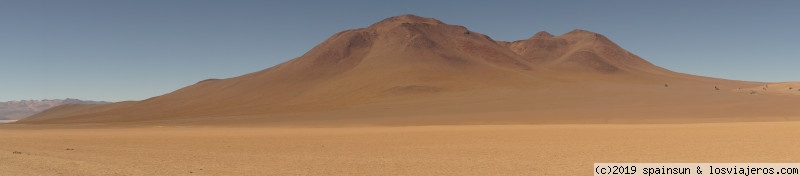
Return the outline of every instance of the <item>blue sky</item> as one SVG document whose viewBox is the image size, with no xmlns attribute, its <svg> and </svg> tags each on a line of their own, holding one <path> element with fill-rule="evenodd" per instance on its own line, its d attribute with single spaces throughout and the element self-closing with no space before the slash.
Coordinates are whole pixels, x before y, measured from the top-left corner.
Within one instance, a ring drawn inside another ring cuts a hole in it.
<svg viewBox="0 0 800 176">
<path fill-rule="evenodd" d="M 364 27 L 388 17 L 404 14 L 412 14 L 436 18 L 450 24 L 461 25 L 499 40 L 509 41 L 525 39 L 542 30 L 558 35 L 579 28 L 601 33 L 623 47 L 657 65 L 679 72 L 731 79 L 759 81 L 800 81 L 800 5 L 800 1 L 568 1 L 403 1 L 393 2 L 371 1 L 286 1 L 282 2 L 234 0 L 230 1 L 190 0 L 68 0 L 39 1 L 35 0 L 1 0 L 0 8 L 0 100 L 74 98 L 111 101 L 140 100 L 170 92 L 208 78 L 227 78 L 261 70 L 301 55 L 336 32 L 348 29 Z"/>
</svg>

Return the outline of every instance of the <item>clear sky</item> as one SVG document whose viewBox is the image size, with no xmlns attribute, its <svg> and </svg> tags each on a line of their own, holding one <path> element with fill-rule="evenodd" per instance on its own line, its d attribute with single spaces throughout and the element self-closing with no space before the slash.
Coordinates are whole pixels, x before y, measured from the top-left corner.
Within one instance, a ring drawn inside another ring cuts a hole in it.
<svg viewBox="0 0 800 176">
<path fill-rule="evenodd" d="M 208 78 L 227 78 L 261 70 L 301 55 L 336 32 L 348 29 L 364 27 L 388 17 L 404 14 L 412 14 L 436 18 L 446 23 L 460 25 L 500 40 L 509 41 L 525 39 L 542 30 L 558 35 L 579 28 L 603 34 L 624 48 L 660 66 L 679 72 L 738 80 L 765 81 L 800 81 L 800 1 L 732 1 L 651 1 L 647 0 L 611 1 L 429 1 L 326 1 L 166 0 L 50 0 L 0 0 L 0 100 L 75 98 L 112 101 L 140 100 L 170 92 Z"/>
</svg>

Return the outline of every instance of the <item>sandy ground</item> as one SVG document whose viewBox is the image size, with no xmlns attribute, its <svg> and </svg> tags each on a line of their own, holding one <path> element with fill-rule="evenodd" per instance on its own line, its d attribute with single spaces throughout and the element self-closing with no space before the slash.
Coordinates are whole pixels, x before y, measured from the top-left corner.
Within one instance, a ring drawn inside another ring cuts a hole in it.
<svg viewBox="0 0 800 176">
<path fill-rule="evenodd" d="M 5 175 L 591 175 L 592 164 L 596 162 L 800 162 L 800 139 L 800 122 L 747 122 L 741 123 L 684 124 L 568 125 L 511 125 L 384 127 L 307 128 L 179 127 L 136 127 L 102 128 L 71 126 L 39 126 L 34 128 L 15 125 L 0 125 L 0 174 Z"/>
</svg>

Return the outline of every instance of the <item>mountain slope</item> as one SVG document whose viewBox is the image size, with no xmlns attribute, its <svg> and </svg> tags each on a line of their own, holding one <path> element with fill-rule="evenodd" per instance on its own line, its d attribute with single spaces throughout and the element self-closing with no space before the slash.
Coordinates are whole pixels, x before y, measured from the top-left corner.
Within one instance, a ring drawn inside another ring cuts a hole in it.
<svg viewBox="0 0 800 176">
<path fill-rule="evenodd" d="M 456 25 L 450 25 L 434 19 L 410 15 L 403 15 L 385 19 L 366 28 L 348 30 L 335 34 L 302 56 L 264 70 L 228 79 L 206 80 L 164 95 L 137 102 L 127 102 L 93 107 L 85 106 L 67 107 L 44 112 L 19 122 L 26 123 L 127 122 L 138 121 L 167 121 L 199 119 L 224 119 L 228 117 L 247 117 L 241 122 L 280 118 L 291 121 L 299 117 L 282 117 L 287 114 L 323 113 L 335 121 L 336 111 L 347 116 L 382 116 L 402 114 L 414 115 L 474 112 L 520 111 L 533 108 L 521 105 L 539 105 L 549 102 L 575 108 L 596 108 L 584 103 L 611 94 L 629 98 L 616 103 L 620 105 L 642 102 L 662 104 L 652 99 L 680 97 L 667 105 L 679 105 L 687 103 L 715 103 L 747 100 L 728 97 L 711 97 L 706 101 L 698 101 L 691 98 L 708 96 L 706 89 L 714 86 L 737 87 L 752 87 L 763 84 L 702 77 L 673 72 L 654 65 L 620 47 L 604 36 L 589 31 L 577 30 L 558 36 L 541 32 L 526 40 L 511 42 L 496 41 L 487 36 Z M 738 97 L 746 94 L 724 91 L 726 96 Z M 780 115 L 793 114 L 796 111 L 777 111 Z M 375 112 L 368 115 L 354 115 L 359 112 Z M 470 120 L 455 118 L 454 122 Z M 387 112 L 375 109 L 394 109 Z"/>
</svg>

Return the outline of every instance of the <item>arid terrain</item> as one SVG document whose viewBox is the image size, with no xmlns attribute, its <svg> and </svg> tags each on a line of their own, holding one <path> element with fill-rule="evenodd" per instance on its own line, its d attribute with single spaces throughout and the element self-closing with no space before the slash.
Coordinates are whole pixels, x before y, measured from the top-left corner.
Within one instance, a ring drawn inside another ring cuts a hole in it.
<svg viewBox="0 0 800 176">
<path fill-rule="evenodd" d="M 57 126 L 35 127 L 10 127 L 0 128 L 0 162 L 0 172 L 15 175 L 592 175 L 592 163 L 600 162 L 800 162 L 800 141 L 796 140 L 800 134 L 798 122 L 749 122 L 745 123 L 611 125 L 598 124 L 576 125 L 501 125 L 319 128 L 235 128 L 170 126 L 166 127 L 145 126 L 130 128 Z"/>
<path fill-rule="evenodd" d="M 301 56 L 270 68 L 233 78 L 205 80 L 170 93 L 143 100 L 99 105 L 65 105 L 56 107 L 11 124 L 0 124 L 0 172 L 15 175 L 591 175 L 591 164 L 603 162 L 800 162 L 800 129 L 800 82 L 773 83 L 731 80 L 679 73 L 657 66 L 622 48 L 601 34 L 577 29 L 558 36 L 542 31 L 527 39 L 510 42 L 500 41 L 461 26 L 447 24 L 432 18 L 403 15 L 385 19 L 368 27 L 339 32 Z"/>
</svg>

